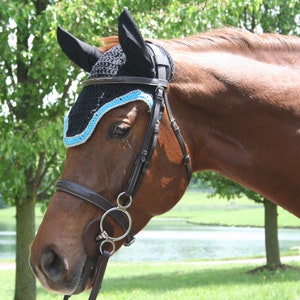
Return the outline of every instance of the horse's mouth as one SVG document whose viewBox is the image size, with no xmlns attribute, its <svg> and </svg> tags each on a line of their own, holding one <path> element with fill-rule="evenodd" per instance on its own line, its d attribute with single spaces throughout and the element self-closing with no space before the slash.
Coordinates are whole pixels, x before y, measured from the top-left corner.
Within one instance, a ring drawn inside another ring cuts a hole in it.
<svg viewBox="0 0 300 300">
<path fill-rule="evenodd" d="M 99 235 L 99 224 L 100 220 L 97 219 L 90 222 L 86 228 L 83 237 L 83 241 L 85 250 L 87 257 L 82 269 L 82 271 L 78 282 L 73 294 L 78 294 L 85 290 L 90 289 L 93 285 L 98 260 L 101 254 L 99 250 L 100 241 L 95 238 Z M 106 222 L 107 227 L 109 232 L 113 235 L 113 228 L 110 223 Z"/>
<path fill-rule="evenodd" d="M 72 294 L 78 294 L 82 292 L 87 289 L 91 288 L 93 283 L 94 278 L 97 259 L 88 256 L 83 267 L 79 280 Z"/>
</svg>

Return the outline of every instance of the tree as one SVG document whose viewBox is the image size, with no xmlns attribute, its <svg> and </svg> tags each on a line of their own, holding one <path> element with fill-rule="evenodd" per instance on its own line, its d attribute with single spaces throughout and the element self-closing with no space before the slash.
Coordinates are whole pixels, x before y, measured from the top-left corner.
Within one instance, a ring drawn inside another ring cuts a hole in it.
<svg viewBox="0 0 300 300">
<path fill-rule="evenodd" d="M 50 58 L 48 51 L 54 45 L 49 39 L 49 33 L 46 25 L 44 13 L 48 3 L 47 1 L 37 1 L 33 3 L 25 1 L 5 1 L 0 9 L 1 49 L 2 54 L 0 63 L 5 77 L 0 81 L 1 109 L 0 118 L 1 128 L 0 155 L 1 163 L 0 167 L 1 193 L 6 202 L 16 206 L 16 276 L 15 299 L 35 299 L 35 280 L 29 268 L 28 261 L 28 254 L 29 244 L 35 233 L 35 203 L 48 197 L 59 171 L 56 165 L 61 165 L 62 159 L 62 147 L 54 137 L 60 135 L 59 130 L 61 123 L 57 118 L 64 106 L 63 102 L 56 102 L 50 106 L 50 95 L 56 92 L 62 94 L 66 93 L 62 86 L 55 90 L 54 83 L 57 78 L 50 76 L 48 67 L 41 69 L 42 64 L 46 67 Z"/>
<path fill-rule="evenodd" d="M 72 66 L 60 51 L 57 45 L 55 34 L 57 24 L 70 27 L 79 34 L 84 29 L 84 36 L 98 36 L 97 27 L 93 23 L 102 23 L 95 21 L 96 16 L 93 9 L 81 15 L 82 5 L 81 1 L 71 1 L 59 2 L 51 0 L 22 1 L 3 0 L 0 10 L 0 45 L 1 55 L 0 64 L 3 76 L 0 82 L 0 124 L 1 128 L 0 145 L 0 193 L 7 204 L 16 206 L 16 272 L 15 299 L 35 299 L 36 290 L 34 277 L 28 265 L 29 245 L 35 235 L 35 202 L 47 200 L 53 192 L 54 183 L 58 179 L 65 155 L 61 140 L 63 114 L 71 101 L 75 96 L 76 89 L 72 86 L 75 79 L 80 77 L 80 70 Z M 98 7 L 90 6 L 101 12 L 103 7 L 98 2 Z M 85 3 L 92 4 L 92 0 Z"/>
</svg>

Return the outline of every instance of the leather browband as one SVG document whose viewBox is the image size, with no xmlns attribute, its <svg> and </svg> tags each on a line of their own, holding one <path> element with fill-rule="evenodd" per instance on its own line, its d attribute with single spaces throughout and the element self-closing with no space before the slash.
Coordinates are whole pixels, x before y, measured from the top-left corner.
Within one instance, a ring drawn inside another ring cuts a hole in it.
<svg viewBox="0 0 300 300">
<path fill-rule="evenodd" d="M 82 83 L 83 87 L 90 86 L 90 85 L 109 84 L 138 84 L 154 86 L 161 86 L 166 88 L 168 84 L 168 81 L 164 79 L 152 78 L 145 77 L 125 76 L 119 76 L 115 77 L 109 77 L 95 78 L 91 78 L 86 80 Z"/>
</svg>

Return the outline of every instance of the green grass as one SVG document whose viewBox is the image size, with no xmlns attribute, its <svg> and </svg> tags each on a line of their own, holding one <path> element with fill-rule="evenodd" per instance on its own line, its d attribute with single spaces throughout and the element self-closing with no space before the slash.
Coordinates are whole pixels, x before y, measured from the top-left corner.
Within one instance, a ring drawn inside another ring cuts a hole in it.
<svg viewBox="0 0 300 300">
<path fill-rule="evenodd" d="M 13 207 L 9 207 L 11 208 L 6 208 L 0 209 L 0 230 L 3 231 L 8 230 L 6 231 L 14 230 L 15 228 L 15 208 Z"/>
<path fill-rule="evenodd" d="M 263 205 L 257 204 L 252 201 L 245 198 L 242 198 L 229 201 L 216 197 L 208 197 L 208 195 L 194 191 L 188 190 L 178 204 L 171 210 L 161 217 L 174 218 L 181 218 L 185 219 L 189 222 L 206 225 L 238 226 L 257 226 L 264 227 L 264 210 Z M 300 219 L 278 206 L 278 223 L 279 227 L 296 227 L 300 228 Z"/>
<path fill-rule="evenodd" d="M 15 207 L 10 207 L 6 208 L 0 209 L 0 231 L 6 231 L 4 230 L 10 231 L 15 230 L 15 226 L 16 220 L 15 215 L 16 217 L 16 211 Z M 36 206 L 35 210 L 36 214 L 36 223 L 37 227 L 38 227 L 43 217 L 43 215 L 39 206 Z"/>
<path fill-rule="evenodd" d="M 104 280 L 102 289 L 100 299 L 119 300 L 126 300 L 130 299 L 135 300 L 148 300 L 152 299 L 159 300 L 193 299 L 224 300 L 242 300 L 246 299 L 257 300 L 272 300 L 276 299 L 285 300 L 300 300 L 300 273 L 294 270 L 290 270 L 273 274 L 267 273 L 263 273 L 256 275 L 250 275 L 245 272 L 256 266 L 250 265 L 242 265 L 230 264 L 214 266 L 192 263 L 111 263 L 108 267 Z M 0 274 L 1 285 L 0 294 L 0 299 L 13 299 L 14 271 L 2 271 Z M 39 285 L 37 300 L 56 299 L 62 299 L 61 295 L 57 295 L 44 291 Z M 73 297 L 70 299 L 77 300 L 88 299 L 88 293 L 84 293 Z"/>
</svg>

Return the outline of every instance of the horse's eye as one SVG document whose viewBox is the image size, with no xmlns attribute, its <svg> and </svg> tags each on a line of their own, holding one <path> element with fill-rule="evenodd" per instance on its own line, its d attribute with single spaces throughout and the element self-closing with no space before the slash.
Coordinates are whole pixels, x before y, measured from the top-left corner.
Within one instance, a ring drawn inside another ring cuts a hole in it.
<svg viewBox="0 0 300 300">
<path fill-rule="evenodd" d="M 123 124 L 117 123 L 112 126 L 110 130 L 110 137 L 113 138 L 124 138 L 129 132 L 131 128 L 129 125 L 122 123 Z"/>
</svg>

